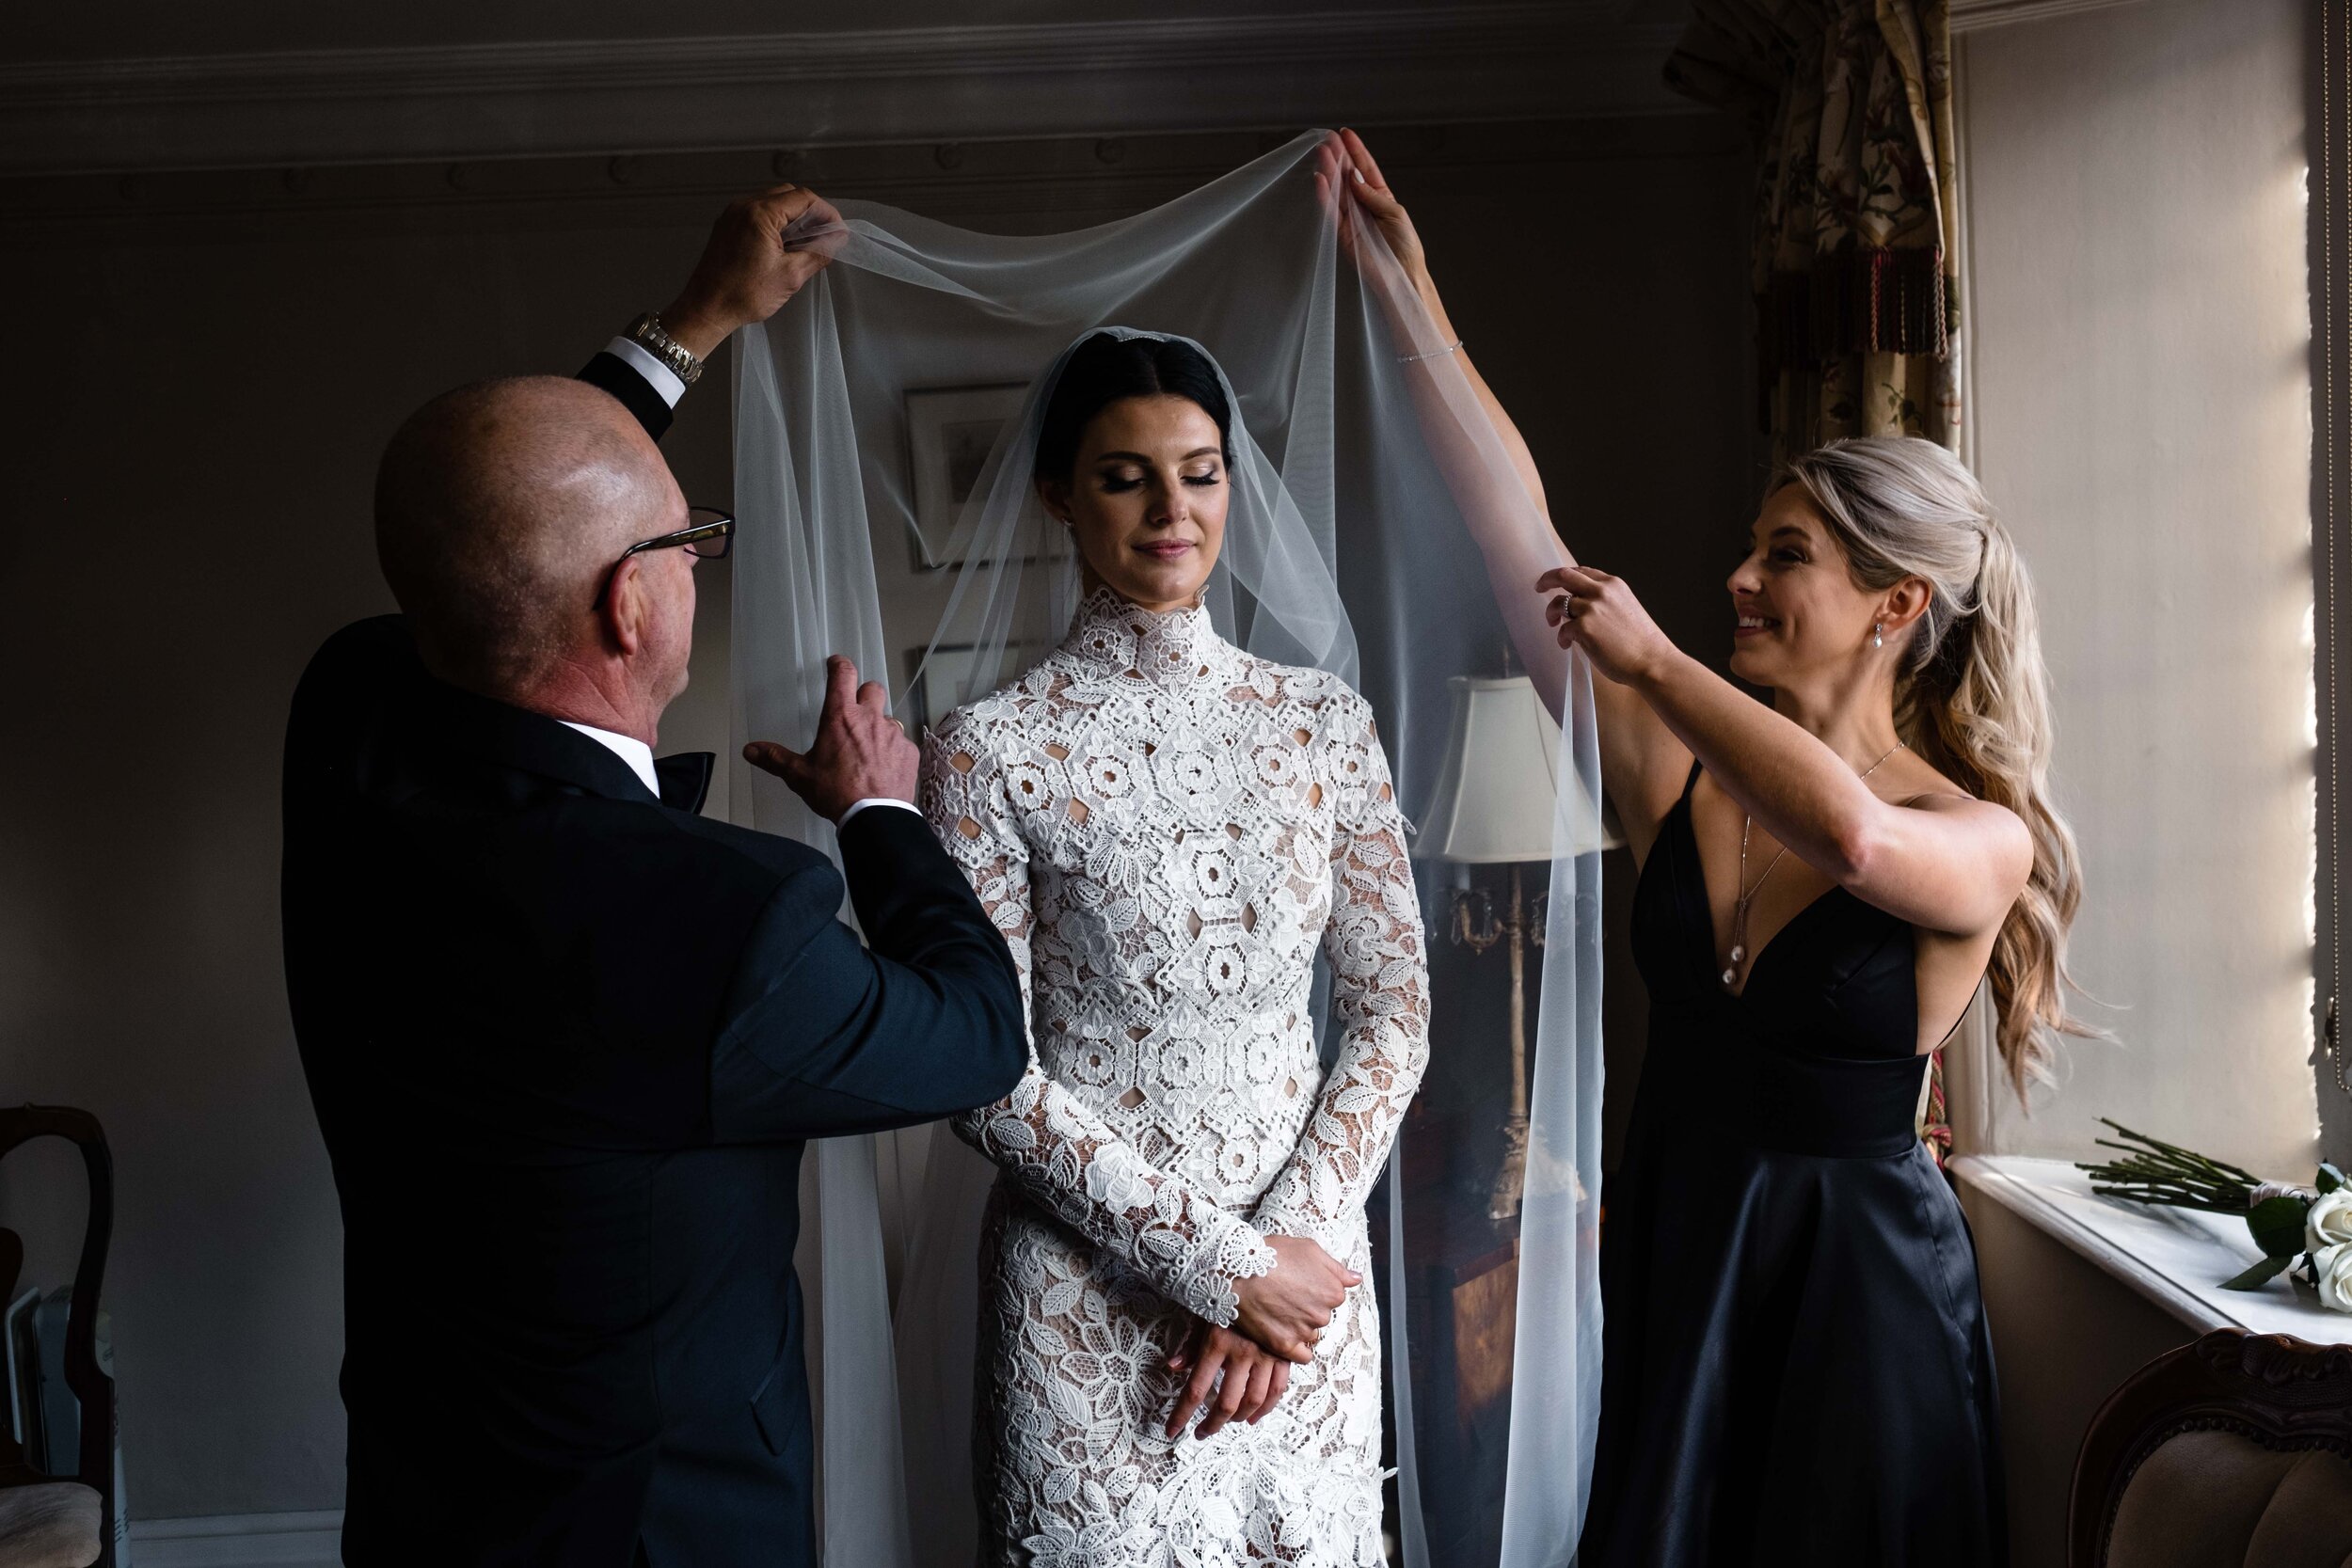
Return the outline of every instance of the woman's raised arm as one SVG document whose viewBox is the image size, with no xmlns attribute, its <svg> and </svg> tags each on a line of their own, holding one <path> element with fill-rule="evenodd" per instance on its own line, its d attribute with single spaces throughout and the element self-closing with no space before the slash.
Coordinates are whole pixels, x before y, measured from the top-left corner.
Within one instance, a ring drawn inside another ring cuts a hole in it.
<svg viewBox="0 0 2352 1568">
<path fill-rule="evenodd" d="M 1480 551 L 1512 645 L 1555 719 L 1564 712 L 1569 661 L 1548 622 L 1537 580 L 1546 573 L 1575 562 L 1550 519 L 1544 484 L 1524 437 L 1475 365 L 1452 323 L 1432 277 L 1417 230 L 1359 135 L 1343 130 L 1324 145 L 1316 180 L 1337 222 L 1343 251 L 1354 261 L 1389 321 L 1424 438 Z M 1604 786 L 1638 847 L 1644 849 L 1677 796 L 1691 755 L 1632 690 L 1597 675 L 1593 687 Z M 1369 229 L 1379 243 L 1364 243 Z"/>
<path fill-rule="evenodd" d="M 2002 922 L 2026 884 L 2034 864 L 2034 841 L 2021 817 L 2004 806 L 1944 791 L 1899 803 L 1880 799 L 1845 758 L 1798 723 L 1754 699 L 1673 646 L 1622 579 L 1583 567 L 1566 567 L 1547 578 L 1567 606 L 1551 609 L 1563 642 L 1579 648 L 1656 714 L 1758 826 L 1804 862 L 1866 902 L 1923 928 L 1957 935 L 1980 934 Z"/>
</svg>

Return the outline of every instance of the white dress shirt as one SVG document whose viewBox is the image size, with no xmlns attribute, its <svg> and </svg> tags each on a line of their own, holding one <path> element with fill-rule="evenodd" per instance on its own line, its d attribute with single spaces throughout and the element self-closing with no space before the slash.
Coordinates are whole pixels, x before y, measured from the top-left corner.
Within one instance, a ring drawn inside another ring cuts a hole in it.
<svg viewBox="0 0 2352 1568">
<path fill-rule="evenodd" d="M 658 800 L 660 797 L 660 790 L 652 750 L 645 742 L 633 736 L 569 721 L 558 721 L 606 747 L 627 764 Z M 919 810 L 911 802 L 889 797 L 876 797 L 858 800 L 843 814 L 835 827 L 846 826 L 857 814 L 870 806 L 889 806 L 910 811 Z"/>
<path fill-rule="evenodd" d="M 605 730 L 570 721 L 558 721 L 566 726 L 606 747 L 627 764 L 657 800 L 661 796 L 651 747 L 637 737 Z"/>
<path fill-rule="evenodd" d="M 668 405 L 675 408 L 686 389 L 686 384 L 660 359 L 633 340 L 626 337 L 615 337 L 606 345 L 606 351 L 635 370 Z"/>
</svg>

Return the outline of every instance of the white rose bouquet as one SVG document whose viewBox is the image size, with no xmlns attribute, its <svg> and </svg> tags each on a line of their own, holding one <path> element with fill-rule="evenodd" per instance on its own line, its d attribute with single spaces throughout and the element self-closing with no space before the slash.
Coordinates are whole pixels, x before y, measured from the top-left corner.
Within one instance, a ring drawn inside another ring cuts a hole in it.
<svg viewBox="0 0 2352 1568">
<path fill-rule="evenodd" d="M 2324 1307 L 2352 1314 L 2352 1185 L 2338 1167 L 2323 1162 L 2311 1187 L 2263 1180 L 2247 1171 L 2134 1132 L 2106 1118 L 2100 1118 L 2124 1141 L 2099 1139 L 2100 1146 L 2123 1151 L 2125 1158 L 2104 1164 L 2078 1163 L 2101 1196 L 2243 1217 L 2263 1259 L 2221 1285 L 2224 1289 L 2251 1290 L 2294 1268 L 2315 1289 Z"/>
</svg>

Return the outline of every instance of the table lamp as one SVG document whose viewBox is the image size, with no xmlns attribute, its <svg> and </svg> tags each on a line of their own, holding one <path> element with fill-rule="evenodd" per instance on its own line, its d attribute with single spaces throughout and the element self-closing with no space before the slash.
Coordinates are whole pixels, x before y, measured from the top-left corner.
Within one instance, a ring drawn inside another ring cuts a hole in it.
<svg viewBox="0 0 2352 1568">
<path fill-rule="evenodd" d="M 1511 1105 L 1502 1130 L 1506 1147 L 1490 1201 L 1490 1217 L 1501 1221 L 1518 1213 L 1524 1182 L 1528 1123 L 1524 974 L 1527 947 L 1544 945 L 1543 894 L 1531 906 L 1523 895 L 1522 864 L 1606 847 L 1614 840 L 1605 837 L 1588 845 L 1555 843 L 1561 733 L 1527 675 L 1454 678 L 1448 745 L 1434 800 L 1417 837 L 1416 856 L 1466 865 L 1508 864 L 1507 913 L 1498 920 L 1489 893 L 1466 886 L 1452 889 L 1451 940 L 1481 955 L 1501 942 L 1507 944 L 1510 981 L 1508 1017 Z M 1597 814 L 1571 801 L 1570 825 L 1597 822 Z M 1582 789 L 1572 776 L 1567 787 Z"/>
</svg>

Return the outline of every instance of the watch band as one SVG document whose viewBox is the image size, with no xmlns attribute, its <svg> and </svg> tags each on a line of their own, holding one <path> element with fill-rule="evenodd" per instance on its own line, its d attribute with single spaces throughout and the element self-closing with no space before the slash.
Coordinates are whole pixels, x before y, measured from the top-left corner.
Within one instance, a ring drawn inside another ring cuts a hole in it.
<svg viewBox="0 0 2352 1568">
<path fill-rule="evenodd" d="M 675 341 L 664 327 L 656 314 L 649 311 L 638 316 L 628 326 L 626 336 L 644 348 L 664 363 L 682 382 L 690 386 L 697 380 L 704 368 L 704 361 Z"/>
</svg>

